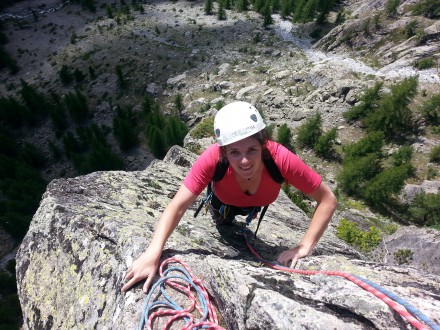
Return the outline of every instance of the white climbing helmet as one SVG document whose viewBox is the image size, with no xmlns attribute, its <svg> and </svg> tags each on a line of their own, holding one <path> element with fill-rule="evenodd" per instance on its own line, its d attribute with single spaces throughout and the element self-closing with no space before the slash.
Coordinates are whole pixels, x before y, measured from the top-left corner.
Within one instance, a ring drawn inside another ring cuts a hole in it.
<svg viewBox="0 0 440 330">
<path fill-rule="evenodd" d="M 250 136 L 264 129 L 266 126 L 260 114 L 254 106 L 246 102 L 241 101 L 237 101 L 229 104 L 220 109 L 216 115 L 214 121 L 214 132 L 219 146 L 225 146 Z"/>
</svg>

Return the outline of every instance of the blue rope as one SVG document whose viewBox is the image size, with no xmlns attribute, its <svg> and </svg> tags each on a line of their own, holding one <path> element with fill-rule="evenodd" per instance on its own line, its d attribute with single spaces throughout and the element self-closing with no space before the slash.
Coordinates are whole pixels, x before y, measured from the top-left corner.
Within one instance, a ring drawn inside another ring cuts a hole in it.
<svg viewBox="0 0 440 330">
<path fill-rule="evenodd" d="M 149 315 L 152 309 L 159 306 L 167 306 L 174 310 L 183 310 L 183 308 L 172 299 L 166 292 L 165 285 L 164 285 L 167 280 L 173 279 L 177 279 L 185 281 L 196 291 L 203 310 L 203 314 L 199 322 L 205 321 L 207 319 L 209 311 L 207 302 L 202 292 L 196 284 L 192 281 L 191 276 L 184 268 L 178 267 L 170 267 L 164 272 L 162 277 L 153 285 L 148 295 L 147 296 L 140 323 L 138 329 L 141 330 L 143 329 L 148 320 Z M 167 301 L 157 301 L 149 303 L 153 293 L 158 287 L 161 292 Z M 169 275 L 167 274 L 172 271 L 182 272 L 185 276 Z M 203 326 L 200 328 L 205 328 L 210 326 Z"/>
<path fill-rule="evenodd" d="M 205 321 L 208 317 L 209 312 L 207 300 L 200 289 L 197 284 L 194 283 L 191 279 L 191 275 L 186 269 L 179 267 L 171 267 L 164 271 L 164 276 L 166 276 L 169 272 L 173 271 L 177 271 L 181 272 L 186 276 L 185 279 L 187 279 L 190 284 L 196 291 L 198 295 L 203 312 L 204 312 L 200 321 Z M 165 296 L 165 288 L 166 287 L 162 286 L 162 291 Z M 168 298 L 172 301 L 170 297 Z"/>
<path fill-rule="evenodd" d="M 434 330 L 440 330 L 440 325 L 434 322 L 425 315 L 419 310 L 415 307 L 410 304 L 406 301 L 388 290 L 382 287 L 381 286 L 361 277 L 356 275 L 352 275 L 355 277 L 368 284 L 381 292 L 386 295 L 391 299 L 403 306 L 410 312 L 415 316 L 431 327 Z"/>
<path fill-rule="evenodd" d="M 415 307 L 410 304 L 406 301 L 388 290 L 368 280 L 353 274 L 349 274 L 355 277 L 369 285 L 373 287 L 387 296 L 394 301 L 405 307 L 408 311 L 428 325 L 434 330 L 440 330 L 440 325 L 434 322 L 428 317 Z M 277 262 L 269 261 L 255 256 L 256 259 L 262 262 L 273 266 L 277 266 L 283 268 L 289 269 L 289 267 L 283 266 Z M 242 232 L 243 232 L 246 241 L 249 243 L 248 237 L 246 233 L 247 232 L 253 233 L 247 228 L 243 228 Z"/>
</svg>

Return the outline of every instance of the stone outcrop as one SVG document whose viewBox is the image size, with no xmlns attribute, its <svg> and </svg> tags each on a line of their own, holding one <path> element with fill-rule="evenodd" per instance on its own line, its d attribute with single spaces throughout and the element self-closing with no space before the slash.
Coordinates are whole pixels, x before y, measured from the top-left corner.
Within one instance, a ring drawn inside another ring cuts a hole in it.
<svg viewBox="0 0 440 330">
<path fill-rule="evenodd" d="M 125 294 L 120 292 L 126 269 L 146 247 L 151 238 L 157 219 L 178 188 L 195 156 L 182 148 L 172 148 L 163 161 L 154 161 L 145 171 L 131 172 L 98 172 L 75 178 L 54 180 L 50 183 L 17 254 L 17 276 L 19 295 L 23 311 L 25 329 L 132 329 L 137 327 L 143 310 L 145 297 L 140 284 Z M 284 273 L 261 265 L 248 250 L 239 231 L 241 224 L 216 228 L 203 212 L 194 220 L 193 215 L 196 205 L 192 205 L 168 241 L 164 251 L 164 257 L 174 256 L 188 264 L 195 275 L 203 281 L 211 295 L 221 317 L 221 324 L 228 329 L 367 329 L 405 329 L 409 327 L 402 317 L 373 295 L 341 277 L 322 275 L 308 276 Z M 436 322 L 440 323 L 440 278 L 412 269 L 392 267 L 360 260 L 358 254 L 336 237 L 334 227 L 330 226 L 310 257 L 300 261 L 297 268 L 313 270 L 338 270 L 358 275 L 386 288 L 406 300 Z M 261 226 L 258 237 L 251 239 L 251 243 L 264 259 L 273 260 L 279 252 L 299 242 L 309 224 L 309 218 L 281 193 L 276 202 L 270 206 Z"/>
<path fill-rule="evenodd" d="M 396 14 L 392 19 L 388 16 L 388 21 L 379 20 L 375 24 L 373 17 L 385 16 L 386 1 L 355 1 L 347 7 L 352 11 L 350 17 L 347 21 L 333 29 L 313 46 L 328 52 L 342 53 L 355 51 L 364 56 L 373 56 L 378 59 L 383 67 L 380 72 L 385 73 L 390 70 L 395 70 L 399 68 L 413 66 L 416 61 L 424 58 L 431 57 L 438 59 L 440 48 L 439 40 L 440 36 L 439 28 L 440 24 L 438 20 L 415 15 L 408 9 L 415 3 L 411 1 L 401 1 Z M 396 37 L 396 41 L 390 41 L 390 35 L 397 36 L 406 27 L 413 23 L 417 25 L 418 32 L 402 40 Z M 431 70 L 435 76 L 435 70 Z M 415 68 L 413 74 L 416 74 Z"/>
<path fill-rule="evenodd" d="M 377 248 L 376 255 L 381 256 L 382 260 L 388 264 L 405 264 L 406 267 L 412 267 L 433 274 L 440 274 L 440 257 L 438 253 L 440 250 L 440 233 L 438 230 L 426 228 L 418 228 L 414 226 L 405 226 L 400 228 L 393 234 L 385 238 L 379 247 Z"/>
<path fill-rule="evenodd" d="M 425 180 L 419 185 L 413 184 L 409 184 L 405 185 L 404 189 L 402 190 L 400 198 L 403 203 L 411 203 L 417 195 L 422 193 L 427 194 L 439 194 L 440 192 L 440 181 L 435 181 Z"/>
</svg>

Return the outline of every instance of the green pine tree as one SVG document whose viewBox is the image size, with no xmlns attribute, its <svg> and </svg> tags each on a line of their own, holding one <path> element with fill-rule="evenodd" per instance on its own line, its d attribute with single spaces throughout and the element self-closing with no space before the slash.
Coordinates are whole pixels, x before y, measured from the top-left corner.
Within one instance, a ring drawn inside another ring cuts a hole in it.
<svg viewBox="0 0 440 330">
<path fill-rule="evenodd" d="M 153 110 L 154 106 L 154 101 L 149 95 L 145 95 L 142 101 L 141 107 L 144 115 L 150 114 Z"/>
<path fill-rule="evenodd" d="M 293 10 L 293 22 L 303 22 L 302 12 L 304 7 L 308 0 L 300 0 L 296 2 L 295 3 L 295 7 Z"/>
<path fill-rule="evenodd" d="M 182 95 L 180 93 L 176 94 L 176 95 L 174 99 L 174 105 L 178 111 L 180 114 L 184 108 L 183 99 Z"/>
<path fill-rule="evenodd" d="M 24 103 L 26 107 L 29 111 L 27 112 L 29 116 L 28 120 L 31 124 L 35 124 L 38 119 L 45 117 L 48 113 L 49 105 L 44 95 L 38 92 L 36 88 L 33 87 L 27 83 L 22 79 L 21 82 L 21 87 L 20 94 Z"/>
<path fill-rule="evenodd" d="M 383 82 L 376 82 L 374 86 L 366 90 L 361 97 L 359 103 L 343 114 L 343 117 L 349 122 L 367 117 L 368 114 L 376 110 L 379 104 L 381 97 L 381 91 L 383 86 Z"/>
<path fill-rule="evenodd" d="M 235 0 L 236 8 L 239 12 L 243 12 L 248 11 L 249 7 L 249 1 L 247 0 Z"/>
<path fill-rule="evenodd" d="M 397 13 L 397 9 L 400 4 L 400 0 L 388 0 L 386 3 L 385 8 L 385 12 L 386 12 L 388 16 L 392 17 L 396 15 Z"/>
<path fill-rule="evenodd" d="M 150 148 L 154 156 L 161 159 L 165 156 L 166 152 L 166 143 L 164 135 L 160 129 L 156 127 L 153 127 L 150 134 L 149 143 Z"/>
<path fill-rule="evenodd" d="M 365 189 L 362 193 L 364 198 L 375 206 L 380 206 L 384 204 L 389 204 L 394 195 L 398 194 L 403 187 L 406 179 L 410 176 L 412 172 L 412 168 L 410 164 L 403 165 L 386 169 L 380 173 L 367 183 Z"/>
<path fill-rule="evenodd" d="M 325 158 L 331 158 L 334 154 L 334 145 L 336 141 L 337 135 L 337 130 L 338 129 L 334 128 L 322 135 L 321 135 L 313 148 L 317 155 L 322 157 Z"/>
<path fill-rule="evenodd" d="M 422 105 L 421 112 L 427 122 L 432 125 L 440 125 L 440 94 L 434 94 L 429 100 L 425 101 Z"/>
<path fill-rule="evenodd" d="M 137 123 L 137 119 L 134 113 L 130 107 L 122 107 L 118 105 L 117 110 L 117 114 L 113 120 L 113 133 L 119 143 L 119 145 L 122 150 L 128 150 L 138 145 L 139 141 Z"/>
<path fill-rule="evenodd" d="M 269 2 L 267 2 L 263 10 L 264 21 L 263 22 L 263 27 L 265 27 L 265 28 L 273 24 L 273 21 L 271 8 Z"/>
<path fill-rule="evenodd" d="M 115 73 L 116 71 L 118 85 L 121 90 L 126 90 L 128 86 L 128 83 L 125 78 L 122 70 L 122 66 L 121 65 L 117 65 L 115 69 Z"/>
<path fill-rule="evenodd" d="M 74 93 L 68 93 L 65 97 L 65 104 L 70 115 L 75 122 L 80 123 L 84 121 L 88 118 L 89 113 L 89 109 L 86 97 L 78 90 Z"/>
<path fill-rule="evenodd" d="M 313 20 L 316 16 L 317 9 L 318 5 L 318 0 L 307 0 L 301 12 L 301 18 L 300 22 L 308 22 L 313 21 Z"/>
<path fill-rule="evenodd" d="M 440 194 L 428 194 L 422 193 L 417 195 L 411 203 L 409 208 L 409 212 L 412 221 L 419 225 L 430 226 L 440 230 Z"/>
<path fill-rule="evenodd" d="M 321 127 L 322 119 L 320 113 L 316 113 L 315 115 L 306 120 L 306 122 L 299 127 L 297 134 L 297 141 L 300 147 L 307 147 L 312 149 L 315 145 L 322 133 Z"/>
<path fill-rule="evenodd" d="M 266 4 L 266 1 L 264 0 L 255 0 L 253 5 L 253 9 L 254 11 L 259 13 L 262 14 Z"/>
<path fill-rule="evenodd" d="M 205 0 L 204 10 L 206 15 L 212 15 L 213 11 L 213 0 Z"/>
<path fill-rule="evenodd" d="M 381 132 L 374 132 L 367 135 L 363 138 L 358 141 L 348 145 L 344 147 L 344 154 L 345 152 L 344 162 L 346 162 L 372 154 L 374 154 L 381 158 L 383 157 L 382 149 L 385 143 L 384 140 L 384 134 Z"/>
<path fill-rule="evenodd" d="M 16 99 L 11 96 L 7 97 L 0 97 L 0 121 L 8 125 L 13 128 L 17 128 L 25 124 L 30 117 L 29 110 Z"/>
<path fill-rule="evenodd" d="M 368 131 L 382 131 L 388 140 L 397 139 L 414 132 L 416 129 L 414 118 L 409 106 L 417 92 L 418 80 L 415 76 L 404 80 L 400 83 L 391 86 L 391 93 L 383 96 L 376 111 L 369 113 L 365 121 Z"/>
<path fill-rule="evenodd" d="M 224 9 L 231 10 L 232 8 L 232 1 L 230 0 L 223 0 Z"/>
<path fill-rule="evenodd" d="M 67 65 L 62 65 L 62 67 L 59 72 L 60 79 L 63 85 L 68 85 L 73 82 L 74 78 L 72 73 Z"/>
<path fill-rule="evenodd" d="M 279 0 L 271 0 L 271 4 L 272 12 L 274 13 L 278 13 L 281 9 L 281 1 Z"/>
<path fill-rule="evenodd" d="M 219 3 L 219 5 L 217 15 L 218 20 L 226 20 L 227 18 L 227 16 L 225 8 L 225 4 L 226 0 L 220 0 Z"/>
<path fill-rule="evenodd" d="M 368 181 L 375 177 L 382 170 L 380 160 L 377 154 L 369 154 L 369 155 L 347 161 L 344 161 L 344 165 L 342 170 L 337 177 L 338 183 L 338 187 L 344 192 L 349 195 L 362 197 L 362 193 Z"/>
<path fill-rule="evenodd" d="M 293 135 L 290 128 L 288 127 L 286 123 L 283 123 L 279 128 L 277 132 L 277 134 L 276 141 L 281 144 L 288 149 L 292 151 L 294 150 L 292 143 L 292 137 Z"/>
<path fill-rule="evenodd" d="M 282 0 L 281 7 L 281 13 L 280 13 L 282 18 L 286 18 L 289 17 L 292 11 L 291 0 Z"/>
<path fill-rule="evenodd" d="M 63 104 L 59 95 L 52 91 L 51 95 L 52 101 L 51 99 L 50 116 L 53 124 L 58 131 L 62 131 L 68 128 L 68 124 L 66 120 L 66 113 L 65 108 Z"/>
</svg>

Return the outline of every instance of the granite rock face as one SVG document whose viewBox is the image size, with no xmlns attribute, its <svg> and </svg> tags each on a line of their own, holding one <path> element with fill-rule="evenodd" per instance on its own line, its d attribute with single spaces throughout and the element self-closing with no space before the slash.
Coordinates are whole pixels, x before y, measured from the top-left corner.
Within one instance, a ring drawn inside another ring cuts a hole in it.
<svg viewBox="0 0 440 330">
<path fill-rule="evenodd" d="M 131 172 L 98 172 L 76 178 L 55 180 L 50 183 L 17 254 L 17 281 L 25 329 L 133 329 L 138 327 L 146 296 L 141 289 L 141 283 L 125 294 L 120 292 L 126 270 L 137 256 L 144 251 L 151 238 L 157 219 L 178 188 L 195 156 L 180 148 L 172 148 L 163 161 L 154 161 L 145 171 Z M 194 274 L 204 282 L 213 299 L 224 327 L 230 329 L 406 329 L 411 327 L 404 319 L 381 300 L 344 278 L 322 274 L 309 276 L 285 273 L 268 268 L 257 261 L 247 248 L 239 231 L 241 224 L 216 228 L 203 212 L 194 220 L 193 213 L 197 205 L 193 205 L 169 239 L 164 251 L 164 257 L 174 256 L 188 264 Z M 434 321 L 440 324 L 440 278 L 412 269 L 392 267 L 360 260 L 358 254 L 335 236 L 334 228 L 330 226 L 311 256 L 300 261 L 297 268 L 311 270 L 336 270 L 358 275 L 386 288 L 410 303 Z M 276 202 L 270 206 L 261 225 L 258 237 L 251 239 L 251 243 L 264 259 L 274 260 L 279 252 L 299 242 L 309 224 L 309 218 L 282 193 Z"/>
</svg>

